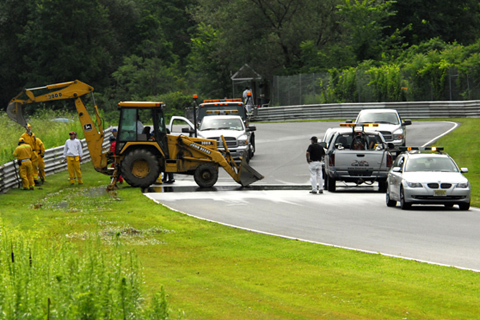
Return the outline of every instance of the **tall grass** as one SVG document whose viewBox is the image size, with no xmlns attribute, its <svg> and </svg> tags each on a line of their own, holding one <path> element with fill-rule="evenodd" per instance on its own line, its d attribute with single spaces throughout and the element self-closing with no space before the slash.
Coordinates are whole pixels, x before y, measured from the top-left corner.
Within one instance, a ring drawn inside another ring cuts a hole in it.
<svg viewBox="0 0 480 320">
<path fill-rule="evenodd" d="M 6 227 L 0 226 L 0 319 L 168 319 L 168 313 L 164 291 L 154 296 L 152 307 L 146 307 L 140 290 L 142 282 L 139 271 L 139 266 L 136 255 L 130 252 L 123 251 L 119 244 L 105 248 L 101 246 L 100 241 L 88 240 L 83 247 L 66 241 L 50 241 L 38 234 L 15 231 L 7 231 Z"/>
<path fill-rule="evenodd" d="M 71 131 L 77 131 L 79 139 L 83 136 L 80 122 L 76 114 L 63 111 L 45 109 L 41 109 L 27 119 L 32 127 L 32 131 L 37 137 L 41 139 L 47 149 L 63 145 L 69 137 L 68 134 Z M 14 159 L 12 153 L 17 146 L 18 140 L 25 131 L 23 127 L 8 118 L 6 112 L 0 111 L 0 136 L 3 137 L 0 141 L 0 163 L 5 163 Z M 67 123 L 54 121 L 52 120 L 59 117 L 73 120 Z"/>
</svg>

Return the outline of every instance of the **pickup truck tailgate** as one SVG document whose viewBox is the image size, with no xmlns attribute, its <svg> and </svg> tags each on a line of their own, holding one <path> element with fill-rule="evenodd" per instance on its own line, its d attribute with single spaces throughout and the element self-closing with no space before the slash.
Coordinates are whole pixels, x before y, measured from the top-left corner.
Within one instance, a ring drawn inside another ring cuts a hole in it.
<svg viewBox="0 0 480 320">
<path fill-rule="evenodd" d="M 341 172 L 348 173 L 349 176 L 354 177 L 356 176 L 361 177 L 372 176 L 376 172 L 389 170 L 386 166 L 386 153 L 383 151 L 369 151 L 335 150 L 335 168 L 337 172 Z"/>
</svg>

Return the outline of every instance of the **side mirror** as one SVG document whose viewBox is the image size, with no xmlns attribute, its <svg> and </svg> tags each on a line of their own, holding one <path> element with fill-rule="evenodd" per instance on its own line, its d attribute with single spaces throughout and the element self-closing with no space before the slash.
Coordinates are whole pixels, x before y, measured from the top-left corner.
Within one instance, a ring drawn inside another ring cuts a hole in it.
<svg viewBox="0 0 480 320">
<path fill-rule="evenodd" d="M 346 120 L 345 123 L 353 123 L 353 121 L 351 120 Z"/>
<path fill-rule="evenodd" d="M 387 145 L 388 149 L 392 150 L 395 149 L 395 145 L 392 143 L 387 143 Z"/>
<path fill-rule="evenodd" d="M 392 170 L 394 172 L 402 172 L 402 171 L 401 167 L 393 167 Z"/>
<path fill-rule="evenodd" d="M 256 126 L 248 126 L 247 128 L 246 126 L 246 131 L 256 131 Z"/>
<path fill-rule="evenodd" d="M 404 120 L 402 124 L 402 126 L 405 126 L 413 124 L 412 123 L 412 121 L 408 119 L 406 120 Z"/>
<path fill-rule="evenodd" d="M 185 127 L 186 128 L 182 128 L 182 133 L 194 133 L 194 130 L 193 130 L 189 128 Z"/>
<path fill-rule="evenodd" d="M 321 147 L 326 148 L 327 148 L 326 143 L 327 142 L 320 142 L 318 143 Z"/>
<path fill-rule="evenodd" d="M 469 172 L 468 168 L 461 168 L 460 172 L 463 173 L 468 173 Z"/>
</svg>

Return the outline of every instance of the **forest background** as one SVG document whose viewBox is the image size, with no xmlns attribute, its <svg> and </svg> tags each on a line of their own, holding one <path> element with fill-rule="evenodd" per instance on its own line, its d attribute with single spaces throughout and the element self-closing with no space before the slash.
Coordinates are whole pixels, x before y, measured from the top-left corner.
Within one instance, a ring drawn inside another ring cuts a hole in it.
<svg viewBox="0 0 480 320">
<path fill-rule="evenodd" d="M 2 0 L 0 4 L 0 106 L 7 107 L 8 101 L 24 89 L 78 79 L 95 87 L 95 98 L 107 120 L 117 121 L 116 104 L 123 100 L 150 100 L 167 102 L 166 115 L 182 114 L 185 107 L 190 106 L 193 92 L 204 98 L 230 97 L 232 93 L 231 76 L 246 63 L 263 77 L 260 87 L 264 96 L 268 98 L 273 77 L 306 73 L 323 73 L 329 76 L 328 85 L 323 85 L 322 102 L 355 102 L 358 98 L 357 77 L 368 76 L 367 86 L 372 88 L 371 101 L 417 100 L 427 96 L 429 100 L 445 100 L 445 87 L 453 68 L 456 75 L 455 80 L 462 88 L 457 96 L 461 99 L 479 99 L 480 67 L 480 3 L 475 0 L 454 1 L 440 0 L 408 0 L 396 1 L 374 0 L 85 0 Z"/>
</svg>

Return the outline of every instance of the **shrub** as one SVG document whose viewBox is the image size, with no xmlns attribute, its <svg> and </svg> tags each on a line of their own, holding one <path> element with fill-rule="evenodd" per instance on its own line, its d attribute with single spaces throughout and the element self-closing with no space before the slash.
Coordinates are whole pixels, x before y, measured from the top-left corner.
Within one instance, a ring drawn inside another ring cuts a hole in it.
<svg viewBox="0 0 480 320">
<path fill-rule="evenodd" d="M 34 233 L 27 234 L 16 231 L 8 231 L 3 225 L 0 229 L 0 319 L 164 319 L 168 319 L 168 312 L 164 291 L 153 298 L 153 306 L 145 308 L 140 288 L 141 282 L 137 257 L 132 252 L 123 252 L 118 241 L 112 246 L 107 247 L 101 246 L 100 241 L 88 240 L 81 249 L 70 242 L 41 239 Z"/>
</svg>

